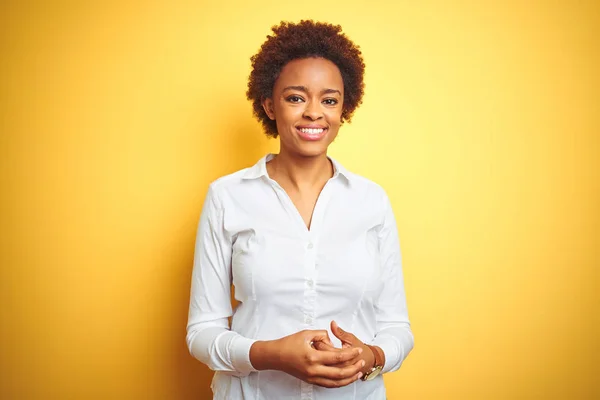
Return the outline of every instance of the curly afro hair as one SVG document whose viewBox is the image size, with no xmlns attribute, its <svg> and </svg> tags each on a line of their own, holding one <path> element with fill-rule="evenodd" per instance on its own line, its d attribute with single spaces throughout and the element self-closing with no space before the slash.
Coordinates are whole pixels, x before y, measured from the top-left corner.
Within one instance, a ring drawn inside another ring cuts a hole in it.
<svg viewBox="0 0 600 400">
<path fill-rule="evenodd" d="M 365 66 L 359 46 L 356 45 L 341 32 L 341 26 L 307 20 L 303 20 L 296 24 L 288 22 L 281 22 L 279 26 L 272 26 L 273 36 L 269 35 L 257 54 L 251 57 L 252 67 L 248 83 L 247 98 L 253 102 L 253 113 L 262 124 L 267 135 L 273 137 L 278 137 L 276 122 L 268 117 L 262 106 L 262 100 L 271 97 L 275 82 L 284 66 L 291 60 L 314 57 L 321 57 L 329 60 L 335 64 L 340 70 L 344 86 L 344 101 L 341 122 L 350 121 L 355 109 L 361 104 L 364 91 L 364 74 Z"/>
</svg>

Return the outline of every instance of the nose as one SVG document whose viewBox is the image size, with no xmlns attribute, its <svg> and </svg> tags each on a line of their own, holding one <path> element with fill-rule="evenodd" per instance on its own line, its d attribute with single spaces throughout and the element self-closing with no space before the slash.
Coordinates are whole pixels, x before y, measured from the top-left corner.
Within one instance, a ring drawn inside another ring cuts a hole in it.
<svg viewBox="0 0 600 400">
<path fill-rule="evenodd" d="M 322 117 L 324 115 L 323 114 L 320 103 L 317 101 L 310 101 L 306 103 L 306 106 L 303 113 L 303 117 L 307 118 L 314 121 Z"/>
</svg>

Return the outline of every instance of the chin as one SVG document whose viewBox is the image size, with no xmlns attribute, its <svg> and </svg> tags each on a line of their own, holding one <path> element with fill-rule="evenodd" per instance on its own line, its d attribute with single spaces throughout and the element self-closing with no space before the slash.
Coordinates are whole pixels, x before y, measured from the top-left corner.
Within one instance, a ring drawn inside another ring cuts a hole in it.
<svg viewBox="0 0 600 400">
<path fill-rule="evenodd" d="M 296 146 L 292 148 L 280 148 L 280 152 L 284 152 L 290 155 L 298 157 L 307 158 L 317 157 L 327 153 L 327 147 L 314 147 Z"/>
<path fill-rule="evenodd" d="M 315 142 L 313 143 L 302 143 L 301 145 L 294 148 L 294 153 L 304 157 L 316 157 L 321 155 L 326 154 L 330 143 L 319 143 Z"/>
<path fill-rule="evenodd" d="M 315 151 L 317 150 L 312 151 L 308 151 L 302 152 L 298 155 L 309 158 L 316 157 L 323 155 L 327 153 L 327 149 L 321 149 L 323 150 Z"/>
</svg>

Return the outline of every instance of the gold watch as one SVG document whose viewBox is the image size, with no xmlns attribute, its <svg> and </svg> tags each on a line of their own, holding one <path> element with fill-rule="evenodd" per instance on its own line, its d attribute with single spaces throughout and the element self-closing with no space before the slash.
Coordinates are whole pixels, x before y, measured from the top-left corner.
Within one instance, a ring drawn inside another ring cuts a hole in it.
<svg viewBox="0 0 600 400">
<path fill-rule="evenodd" d="M 368 372 L 364 374 L 361 378 L 362 381 L 370 381 L 374 379 L 381 374 L 381 372 L 383 368 L 383 363 L 381 359 L 380 361 L 379 354 L 373 347 L 374 346 L 367 345 L 371 350 L 373 352 L 375 361 L 374 365 Z"/>
</svg>

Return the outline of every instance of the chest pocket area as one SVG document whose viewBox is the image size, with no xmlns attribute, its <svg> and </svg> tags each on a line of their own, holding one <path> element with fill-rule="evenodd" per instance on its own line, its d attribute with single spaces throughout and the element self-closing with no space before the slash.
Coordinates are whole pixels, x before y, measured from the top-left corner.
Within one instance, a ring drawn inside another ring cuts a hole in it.
<svg viewBox="0 0 600 400">
<path fill-rule="evenodd" d="M 281 232 L 248 230 L 239 233 L 233 245 L 232 254 L 232 265 L 233 281 L 236 288 L 236 298 L 240 300 L 249 299 L 261 301 L 271 301 L 276 302 L 295 292 L 302 294 L 304 249 L 303 242 L 294 237 L 289 236 Z"/>
</svg>

